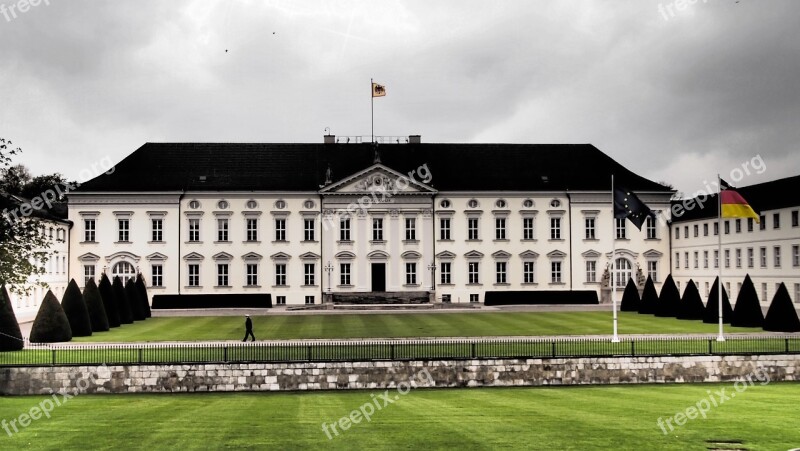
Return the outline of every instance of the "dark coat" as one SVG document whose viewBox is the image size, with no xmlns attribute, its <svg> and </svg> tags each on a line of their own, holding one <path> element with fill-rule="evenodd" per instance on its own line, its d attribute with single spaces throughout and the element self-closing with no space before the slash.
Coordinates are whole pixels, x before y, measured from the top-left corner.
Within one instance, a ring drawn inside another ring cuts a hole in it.
<svg viewBox="0 0 800 451">
<path fill-rule="evenodd" d="M 246 320 L 245 324 L 246 330 L 251 331 L 252 329 L 252 321 L 250 317 L 247 317 Z"/>
</svg>

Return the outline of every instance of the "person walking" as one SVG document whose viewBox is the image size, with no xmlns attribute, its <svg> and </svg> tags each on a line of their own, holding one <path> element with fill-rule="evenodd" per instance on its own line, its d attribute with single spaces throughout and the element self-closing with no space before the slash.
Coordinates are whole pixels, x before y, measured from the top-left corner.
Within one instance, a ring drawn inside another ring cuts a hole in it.
<svg viewBox="0 0 800 451">
<path fill-rule="evenodd" d="M 253 328 L 252 321 L 250 317 L 250 315 L 245 315 L 246 317 L 245 323 L 246 333 L 244 339 L 241 341 L 246 342 L 248 337 L 252 337 L 252 341 L 256 341 L 255 337 L 253 333 Z"/>
</svg>

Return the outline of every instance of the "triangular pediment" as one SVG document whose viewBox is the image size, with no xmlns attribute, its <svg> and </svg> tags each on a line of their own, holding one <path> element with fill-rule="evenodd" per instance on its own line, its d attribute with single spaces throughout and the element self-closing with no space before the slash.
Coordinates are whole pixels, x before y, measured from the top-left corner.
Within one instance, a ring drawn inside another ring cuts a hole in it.
<svg viewBox="0 0 800 451">
<path fill-rule="evenodd" d="M 196 252 L 191 252 L 183 257 L 184 260 L 191 260 L 196 261 L 205 259 L 204 258 L 204 256 Z"/>
<path fill-rule="evenodd" d="M 98 255 L 91 253 L 86 253 L 78 257 L 78 260 L 83 261 L 97 261 L 101 259 Z"/>
<path fill-rule="evenodd" d="M 339 180 L 320 190 L 320 193 L 335 194 L 350 194 L 379 193 L 386 195 L 413 194 L 431 194 L 437 192 L 433 188 L 419 181 L 421 176 L 414 174 L 403 174 L 379 163 Z"/>
<path fill-rule="evenodd" d="M 158 252 L 155 252 L 145 257 L 148 261 L 162 261 L 167 259 L 167 256 L 163 254 Z"/>
<path fill-rule="evenodd" d="M 217 260 L 232 260 L 233 258 L 234 257 L 230 254 L 225 252 L 220 252 L 212 256 L 212 259 L 216 261 Z"/>
<path fill-rule="evenodd" d="M 449 251 L 443 251 L 435 255 L 439 259 L 455 259 L 457 255 Z"/>
<path fill-rule="evenodd" d="M 279 252 L 274 254 L 273 254 L 269 257 L 273 260 L 288 260 L 292 257 L 288 254 L 283 252 Z"/>
</svg>

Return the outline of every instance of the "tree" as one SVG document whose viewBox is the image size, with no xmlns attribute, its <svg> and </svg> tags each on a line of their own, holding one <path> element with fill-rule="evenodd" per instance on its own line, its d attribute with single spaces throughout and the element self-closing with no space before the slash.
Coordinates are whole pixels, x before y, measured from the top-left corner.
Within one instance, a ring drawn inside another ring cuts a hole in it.
<svg viewBox="0 0 800 451">
<path fill-rule="evenodd" d="M 125 293 L 131 308 L 133 321 L 141 321 L 146 319 L 141 300 L 140 293 L 138 289 L 134 278 L 129 278 L 125 285 Z"/>
<path fill-rule="evenodd" d="M 52 191 L 56 195 L 55 199 L 58 203 L 66 201 L 64 193 L 69 190 L 66 189 L 67 181 L 64 176 L 58 173 L 36 176 L 23 186 L 19 196 L 29 199 L 32 199 L 48 191 Z M 60 189 L 56 189 L 57 185 Z"/>
<path fill-rule="evenodd" d="M 624 291 L 620 307 L 620 311 L 637 312 L 639 311 L 640 297 L 636 285 L 632 278 L 629 278 L 628 282 Z"/>
<path fill-rule="evenodd" d="M 30 337 L 30 341 L 34 343 L 42 343 L 65 342 L 71 341 L 72 335 L 70 324 L 65 313 L 55 295 L 49 289 L 40 307 L 32 327 Z"/>
<path fill-rule="evenodd" d="M 764 323 L 764 317 L 757 293 L 749 274 L 747 274 L 738 293 L 736 304 L 733 311 L 731 325 L 738 327 L 763 327 Z"/>
<path fill-rule="evenodd" d="M 718 311 L 719 307 L 719 277 L 717 277 L 711 289 L 704 312 L 703 322 L 713 324 L 719 322 L 719 315 Z M 733 313 L 726 290 L 722 286 L 722 298 L 723 302 L 722 306 L 723 310 L 723 323 L 730 323 L 732 318 Z"/>
<path fill-rule="evenodd" d="M 71 279 L 63 295 L 61 304 L 64 311 L 70 324 L 73 337 L 92 336 L 91 322 L 87 308 L 81 292 L 74 279 Z"/>
<path fill-rule="evenodd" d="M 117 304 L 121 324 L 130 324 L 134 322 L 131 306 L 121 279 L 118 275 L 113 280 L 112 286 L 113 290 L 113 296 Z"/>
<path fill-rule="evenodd" d="M 141 273 L 139 273 L 136 282 L 137 288 L 140 294 L 143 304 L 143 309 L 147 318 L 151 317 L 152 315 L 150 306 L 148 292 L 147 294 L 146 284 L 143 277 Z"/>
<path fill-rule="evenodd" d="M 658 295 L 653 282 L 650 276 L 646 280 L 638 312 L 641 314 L 653 314 L 656 310 L 658 302 Z"/>
<path fill-rule="evenodd" d="M 684 291 L 681 301 L 681 307 L 677 319 L 694 320 L 702 320 L 704 316 L 704 305 L 696 284 L 690 279 Z"/>
<path fill-rule="evenodd" d="M 0 352 L 22 350 L 24 346 L 24 342 L 19 325 L 14 312 L 10 296 L 4 285 L 0 289 Z"/>
<path fill-rule="evenodd" d="M 784 283 L 781 283 L 773 298 L 765 319 L 763 328 L 767 331 L 780 332 L 800 332 L 800 320 Z"/>
<path fill-rule="evenodd" d="M 101 332 L 109 330 L 109 323 L 100 292 L 93 278 L 90 278 L 85 287 L 83 292 L 83 296 L 89 315 L 93 332 Z"/>
<path fill-rule="evenodd" d="M 109 328 L 115 328 L 121 326 L 118 302 L 115 299 L 113 287 L 110 281 L 105 273 L 103 273 L 98 288 L 108 320 Z"/>
<path fill-rule="evenodd" d="M 14 165 L 7 165 L 0 170 L 0 190 L 4 191 L 10 194 L 21 196 L 26 186 L 32 181 L 32 177 L 27 167 L 21 164 Z"/>
<path fill-rule="evenodd" d="M 655 316 L 662 317 L 677 317 L 681 307 L 680 293 L 670 273 L 663 283 L 656 310 Z"/>
</svg>

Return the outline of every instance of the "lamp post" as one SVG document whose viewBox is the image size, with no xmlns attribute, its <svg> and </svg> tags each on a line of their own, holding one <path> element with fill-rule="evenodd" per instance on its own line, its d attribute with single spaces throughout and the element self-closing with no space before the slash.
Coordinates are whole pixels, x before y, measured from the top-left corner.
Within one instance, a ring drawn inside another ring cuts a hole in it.
<svg viewBox="0 0 800 451">
<path fill-rule="evenodd" d="M 431 272 L 431 291 L 435 293 L 435 274 L 436 266 L 434 262 L 433 262 L 427 266 L 428 270 L 432 271 Z"/>
<path fill-rule="evenodd" d="M 324 268 L 324 269 L 328 274 L 328 292 L 330 295 L 331 291 L 331 281 L 332 273 L 334 269 L 334 267 L 330 261 L 328 261 L 328 262 Z"/>
</svg>

